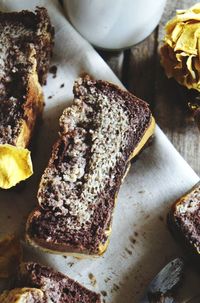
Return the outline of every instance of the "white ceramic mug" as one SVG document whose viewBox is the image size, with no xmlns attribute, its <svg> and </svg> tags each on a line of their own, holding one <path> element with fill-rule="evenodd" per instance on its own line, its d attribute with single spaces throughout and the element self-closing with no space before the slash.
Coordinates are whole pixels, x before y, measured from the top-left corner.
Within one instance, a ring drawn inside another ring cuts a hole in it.
<svg viewBox="0 0 200 303">
<path fill-rule="evenodd" d="M 64 0 L 64 6 L 70 21 L 77 30 L 90 42 L 95 46 L 105 49 L 115 50 L 129 47 L 136 44 L 146 38 L 155 28 L 159 22 L 165 6 L 166 0 Z"/>
</svg>

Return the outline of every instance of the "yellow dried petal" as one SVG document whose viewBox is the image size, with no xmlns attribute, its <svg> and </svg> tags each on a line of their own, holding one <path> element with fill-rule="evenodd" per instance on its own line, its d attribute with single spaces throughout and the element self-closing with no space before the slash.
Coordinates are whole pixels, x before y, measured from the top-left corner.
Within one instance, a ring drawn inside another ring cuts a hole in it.
<svg viewBox="0 0 200 303">
<path fill-rule="evenodd" d="M 176 13 L 177 20 L 179 21 L 183 20 L 181 21 L 194 20 L 199 21 L 200 19 L 200 15 L 199 17 L 200 11 L 200 3 L 198 3 L 196 4 L 190 8 L 186 10 L 177 10 Z"/>
<path fill-rule="evenodd" d="M 0 188 L 8 189 L 14 186 L 21 181 L 26 179 L 32 175 L 33 173 L 32 163 L 30 155 L 30 151 L 28 149 L 20 148 L 7 144 L 0 144 Z"/>
<path fill-rule="evenodd" d="M 192 54 L 197 55 L 197 35 L 194 33 L 199 30 L 200 25 L 199 23 L 195 24 L 185 24 L 185 26 L 184 26 L 181 34 L 177 41 L 175 46 L 174 51 L 183 51 L 189 54 Z"/>
<path fill-rule="evenodd" d="M 44 298 L 44 294 L 40 289 L 34 288 L 16 288 L 9 291 L 4 291 L 0 296 L 0 302 L 3 303 L 26 303 L 38 301 L 36 302 L 42 302 Z"/>
<path fill-rule="evenodd" d="M 0 240 L 0 278 L 7 278 L 17 271 L 16 270 L 20 263 L 22 258 L 22 249 L 19 240 L 13 235 L 9 235 L 4 238 Z"/>
<path fill-rule="evenodd" d="M 184 25 L 184 23 L 177 23 L 172 32 L 171 37 L 171 38 L 174 43 L 177 42 L 178 39 L 182 33 Z"/>
<path fill-rule="evenodd" d="M 177 24 L 177 19 L 175 16 L 173 19 L 167 22 L 165 26 L 166 34 L 167 35 L 170 37 L 171 37 L 173 31 Z"/>
</svg>

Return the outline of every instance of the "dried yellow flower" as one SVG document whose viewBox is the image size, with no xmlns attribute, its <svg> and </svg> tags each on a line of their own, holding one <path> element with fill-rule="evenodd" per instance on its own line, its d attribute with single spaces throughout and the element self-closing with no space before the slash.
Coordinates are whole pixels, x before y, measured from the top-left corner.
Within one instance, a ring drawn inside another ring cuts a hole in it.
<svg viewBox="0 0 200 303">
<path fill-rule="evenodd" d="M 174 77 L 180 84 L 185 86 L 190 89 L 195 89 L 200 91 L 200 3 L 196 4 L 187 10 L 177 10 L 175 17 L 166 24 L 166 34 L 164 39 L 164 43 L 160 50 L 161 56 L 161 63 L 165 70 L 166 74 L 168 78 Z"/>
<path fill-rule="evenodd" d="M 3 303 L 21 303 L 40 302 L 44 302 L 44 294 L 40 289 L 34 288 L 17 288 L 9 291 L 5 291 L 1 294 L 0 295 L 0 302 Z"/>
<path fill-rule="evenodd" d="M 30 155 L 30 151 L 28 149 L 16 147 L 8 144 L 0 144 L 0 188 L 8 189 L 15 185 L 21 181 L 26 179 L 32 175 L 33 173 L 32 163 Z"/>
</svg>

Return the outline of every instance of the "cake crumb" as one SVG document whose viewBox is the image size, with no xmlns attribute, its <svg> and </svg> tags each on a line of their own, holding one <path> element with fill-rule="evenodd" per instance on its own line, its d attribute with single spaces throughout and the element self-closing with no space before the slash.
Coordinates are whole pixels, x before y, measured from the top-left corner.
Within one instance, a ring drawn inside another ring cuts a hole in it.
<svg viewBox="0 0 200 303">
<path fill-rule="evenodd" d="M 63 88 L 64 87 L 64 83 L 63 82 L 60 86 L 60 88 Z"/>
<path fill-rule="evenodd" d="M 53 96 L 48 96 L 48 99 L 51 99 L 52 97 Z"/>
<path fill-rule="evenodd" d="M 116 292 L 121 288 L 116 284 L 114 282 L 113 287 L 111 290 L 111 294 L 113 292 Z"/>
<path fill-rule="evenodd" d="M 66 264 L 70 267 L 71 267 L 75 264 L 73 262 L 69 262 Z"/>
<path fill-rule="evenodd" d="M 106 277 L 108 278 L 104 279 L 105 283 L 109 282 L 111 279 L 110 277 Z"/>
<path fill-rule="evenodd" d="M 127 248 L 125 248 L 125 251 L 130 255 L 132 255 L 132 251 Z"/>
<path fill-rule="evenodd" d="M 105 297 L 107 296 L 107 292 L 103 290 L 102 292 L 101 290 L 101 294 Z"/>
<path fill-rule="evenodd" d="M 97 282 L 95 276 L 91 273 L 89 273 L 88 276 L 90 280 L 91 285 L 94 286 L 95 286 Z"/>
<path fill-rule="evenodd" d="M 133 237 L 129 237 L 130 242 L 133 244 L 137 243 L 136 242 L 136 239 Z"/>
<path fill-rule="evenodd" d="M 53 78 L 56 78 L 57 74 L 57 67 L 58 66 L 54 65 L 50 67 L 49 70 L 50 73 L 53 74 Z"/>
</svg>

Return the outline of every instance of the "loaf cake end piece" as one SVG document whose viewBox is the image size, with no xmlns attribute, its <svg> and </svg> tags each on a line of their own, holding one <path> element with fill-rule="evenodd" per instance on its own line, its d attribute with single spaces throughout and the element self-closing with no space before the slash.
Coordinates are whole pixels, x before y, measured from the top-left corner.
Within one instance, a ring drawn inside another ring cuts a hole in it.
<svg viewBox="0 0 200 303">
<path fill-rule="evenodd" d="M 188 192 L 174 203 L 169 213 L 168 218 L 169 227 L 176 239 L 184 246 L 191 256 L 195 258 L 200 263 L 200 181 Z"/>
<path fill-rule="evenodd" d="M 8 161 L 4 166 L 4 171 L 0 173 L 0 187 L 7 189 L 13 186 L 20 181 L 29 177 L 32 173 L 32 165 L 30 162 L 30 157 L 23 157 L 31 139 L 36 122 L 43 110 L 43 95 L 41 85 L 45 83 L 53 44 L 53 28 L 45 8 L 38 8 L 33 12 L 28 11 L 14 12 L 7 12 L 9 13 L 0 12 L 0 94 L 0 161 Z M 20 156 L 26 164 L 27 169 L 19 163 Z M 13 163 L 16 169 L 11 169 Z M 15 173 L 14 178 L 10 177 Z"/>
<path fill-rule="evenodd" d="M 113 212 L 117 195 L 123 178 L 130 164 L 130 160 L 137 155 L 154 132 L 155 122 L 147 104 L 133 95 L 117 86 L 105 81 L 91 79 L 87 76 L 76 81 L 74 87 L 74 104 L 65 110 L 60 119 L 60 133 L 58 141 L 55 143 L 49 163 L 41 179 L 38 194 L 39 207 L 31 213 L 27 222 L 27 239 L 31 244 L 50 251 L 63 254 L 100 256 L 105 251 L 108 245 Z"/>
</svg>

